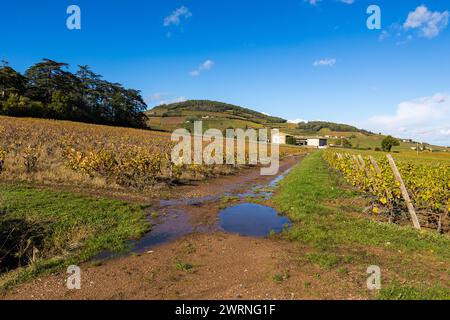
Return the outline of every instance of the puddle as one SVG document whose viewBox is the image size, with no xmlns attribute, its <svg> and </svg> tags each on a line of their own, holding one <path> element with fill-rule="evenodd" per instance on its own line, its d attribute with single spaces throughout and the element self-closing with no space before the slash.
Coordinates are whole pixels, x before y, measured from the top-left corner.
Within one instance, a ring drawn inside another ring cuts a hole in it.
<svg viewBox="0 0 450 320">
<path fill-rule="evenodd" d="M 132 252 L 140 254 L 145 252 L 160 244 L 166 243 L 195 232 L 213 232 L 219 229 L 247 236 L 265 237 L 272 231 L 277 233 L 282 231 L 286 226 L 290 228 L 290 220 L 286 217 L 280 216 L 276 210 L 270 207 L 252 203 L 243 203 L 232 206 L 220 211 L 218 218 L 219 221 L 213 221 L 213 225 L 202 224 L 194 226 L 190 220 L 190 217 L 201 212 L 203 206 L 219 201 L 221 196 L 211 196 L 184 199 L 164 200 L 159 200 L 159 206 L 160 216 L 155 219 L 149 217 L 152 227 L 151 231 L 142 238 L 136 241 L 132 241 L 128 242 Z M 222 195 L 225 196 L 236 197 L 242 202 L 249 198 L 267 200 L 271 198 L 278 182 L 284 178 L 290 170 L 289 168 L 267 184 L 254 186 L 246 193 L 235 194 L 227 192 Z M 93 260 L 103 260 L 109 258 L 116 258 L 127 254 L 123 253 L 116 254 L 109 251 L 103 251 L 96 256 Z M 181 208 L 188 206 L 191 208 L 190 214 Z"/>
<path fill-rule="evenodd" d="M 166 207 L 184 205 L 198 205 L 202 204 L 206 202 L 210 202 L 219 199 L 219 196 L 206 196 L 202 197 L 198 197 L 183 199 L 162 200 L 160 200 L 159 205 L 160 203 L 160 207 Z"/>
<path fill-rule="evenodd" d="M 131 248 L 130 252 L 138 254 L 141 254 L 158 245 L 169 242 L 196 231 L 204 231 L 200 229 L 196 230 L 189 222 L 189 216 L 181 210 L 172 209 L 163 216 L 157 219 L 157 221 L 153 221 L 151 231 L 138 240 L 133 240 L 128 242 L 129 247 Z M 116 258 L 127 255 L 129 253 L 116 253 L 106 250 L 96 255 L 93 259 L 95 261 L 99 261 L 111 258 Z"/>
<path fill-rule="evenodd" d="M 224 231 L 236 233 L 247 236 L 264 237 L 268 235 L 271 231 L 277 233 L 281 232 L 284 228 L 292 226 L 290 220 L 286 217 L 280 216 L 276 210 L 270 207 L 262 205 L 250 203 L 244 203 L 226 208 L 219 213 L 220 222 L 220 226 Z"/>
<path fill-rule="evenodd" d="M 265 185 L 260 185 L 254 186 L 250 191 L 243 193 L 241 193 L 237 196 L 241 199 L 250 198 L 258 198 L 262 200 L 269 200 L 272 196 L 275 189 L 280 181 L 290 172 L 292 168 L 289 168 L 281 174 L 267 184 Z"/>
<path fill-rule="evenodd" d="M 132 251 L 136 253 L 143 253 L 148 249 L 153 247 L 159 244 L 165 243 L 171 241 L 188 234 L 192 233 L 194 229 L 190 224 L 188 215 L 178 210 L 170 210 L 172 211 L 160 220 L 157 224 L 153 225 L 151 231 L 138 241 L 134 245 Z"/>
</svg>

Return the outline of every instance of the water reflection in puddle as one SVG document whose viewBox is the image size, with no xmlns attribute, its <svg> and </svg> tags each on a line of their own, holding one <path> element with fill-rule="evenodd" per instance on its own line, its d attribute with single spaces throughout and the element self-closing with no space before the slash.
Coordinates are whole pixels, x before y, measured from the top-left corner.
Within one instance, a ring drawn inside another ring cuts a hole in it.
<svg viewBox="0 0 450 320">
<path fill-rule="evenodd" d="M 194 229 L 189 222 L 189 218 L 186 214 L 181 211 L 175 210 L 171 210 L 171 212 L 161 219 L 163 220 L 152 227 L 152 230 L 137 242 L 135 243 L 133 248 L 133 252 L 141 253 L 147 250 L 145 249 L 151 248 L 159 244 L 165 243 L 171 241 L 188 234 L 192 233 Z"/>
<path fill-rule="evenodd" d="M 128 243 L 133 253 L 142 253 L 160 244 L 166 243 L 194 232 L 212 232 L 218 229 L 217 225 L 193 226 L 189 218 L 189 214 L 180 209 L 183 206 L 190 206 L 195 207 L 214 202 L 219 200 L 220 196 L 209 196 L 184 199 L 162 200 L 158 203 L 164 213 L 156 219 L 151 219 L 152 227 L 151 231 L 142 238 Z M 284 227 L 291 227 L 290 220 L 286 217 L 281 217 L 275 209 L 262 205 L 250 203 L 242 203 L 222 210 L 219 214 L 219 225 L 222 230 L 248 236 L 265 237 L 272 231 L 277 233 L 282 231 Z M 247 198 L 266 200 L 270 199 L 278 182 L 284 178 L 290 170 L 290 168 L 278 176 L 269 183 L 265 185 L 259 185 L 255 186 L 248 192 L 235 195 L 227 192 L 223 196 L 236 196 L 239 200 L 243 201 Z M 93 260 L 103 260 L 109 258 L 119 257 L 124 255 L 124 253 L 117 254 L 109 251 L 103 251 L 96 256 Z"/>
<path fill-rule="evenodd" d="M 220 221 L 220 226 L 224 231 L 236 233 L 247 236 L 264 237 L 268 235 L 272 231 L 277 233 L 282 231 L 286 227 L 290 227 L 292 222 L 286 217 L 280 216 L 276 210 L 270 207 L 251 203 L 242 203 L 222 210 L 219 215 Z"/>
</svg>

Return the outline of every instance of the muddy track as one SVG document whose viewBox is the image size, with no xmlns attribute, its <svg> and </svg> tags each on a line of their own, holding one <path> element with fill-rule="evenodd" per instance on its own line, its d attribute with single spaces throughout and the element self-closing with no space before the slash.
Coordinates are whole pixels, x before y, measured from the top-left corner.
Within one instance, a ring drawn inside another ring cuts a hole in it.
<svg viewBox="0 0 450 320">
<path fill-rule="evenodd" d="M 82 271 L 82 290 L 68 290 L 66 286 L 67 273 L 63 272 L 39 278 L 11 289 L 3 298 L 8 299 L 207 299 L 269 299 L 332 298 L 338 296 L 342 298 L 361 298 L 350 293 L 356 289 L 342 284 L 344 290 L 318 285 L 314 291 L 309 290 L 304 284 L 318 282 L 312 275 L 321 271 L 311 264 L 300 269 L 296 258 L 299 254 L 304 255 L 307 249 L 296 244 L 274 239 L 243 236 L 236 234 L 223 232 L 217 224 L 218 211 L 225 207 L 246 201 L 249 194 L 258 194 L 254 187 L 269 186 L 274 176 L 260 176 L 258 167 L 244 171 L 242 175 L 217 178 L 194 186 L 181 186 L 175 190 L 181 196 L 173 199 L 154 202 L 149 217 L 154 224 L 153 230 L 143 239 L 135 243 L 134 254 L 114 257 L 108 253 L 98 256 L 96 261 L 87 262 L 80 266 Z M 280 165 L 281 174 L 296 164 L 302 157 L 291 157 L 284 158 Z M 272 279 L 276 275 L 289 275 L 289 281 L 277 282 Z M 337 281 L 330 276 L 330 281 Z"/>
</svg>

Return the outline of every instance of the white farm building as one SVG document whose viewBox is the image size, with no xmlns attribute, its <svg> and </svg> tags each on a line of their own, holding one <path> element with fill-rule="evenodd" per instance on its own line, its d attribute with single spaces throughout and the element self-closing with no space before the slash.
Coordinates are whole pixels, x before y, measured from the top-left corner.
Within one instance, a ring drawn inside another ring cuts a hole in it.
<svg viewBox="0 0 450 320">
<path fill-rule="evenodd" d="M 328 139 L 323 137 L 305 137 L 289 135 L 281 132 L 277 132 L 279 133 L 272 135 L 272 143 L 277 144 L 287 144 L 290 140 L 291 142 L 290 143 L 301 146 L 306 146 L 316 148 L 326 148 L 328 144 Z"/>
</svg>

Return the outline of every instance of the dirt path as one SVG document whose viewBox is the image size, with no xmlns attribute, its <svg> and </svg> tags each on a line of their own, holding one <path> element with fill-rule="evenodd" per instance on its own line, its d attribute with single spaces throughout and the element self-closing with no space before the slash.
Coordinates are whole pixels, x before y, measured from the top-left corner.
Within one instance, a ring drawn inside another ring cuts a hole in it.
<svg viewBox="0 0 450 320">
<path fill-rule="evenodd" d="M 7 295 L 5 299 L 187 299 L 332 299 L 338 297 L 342 299 L 356 299 L 363 298 L 350 292 L 357 292 L 356 284 L 349 284 L 346 279 L 339 280 L 332 274 L 324 274 L 319 267 L 312 265 L 305 265 L 300 268 L 298 262 L 293 258 L 305 253 L 305 249 L 286 242 L 267 239 L 249 238 L 231 234 L 217 233 L 213 234 L 193 234 L 168 244 L 163 245 L 148 253 L 109 261 L 101 265 L 82 264 L 82 290 L 66 290 L 66 277 L 64 273 L 37 279 L 14 289 Z M 192 269 L 184 271 L 176 268 L 179 262 L 192 265 Z M 281 280 L 274 280 L 278 275 Z M 326 283 L 333 283 L 332 287 Z"/>
<path fill-rule="evenodd" d="M 64 271 L 48 276 L 43 276 L 11 289 L 3 298 L 8 299 L 215 299 L 365 299 L 372 296 L 365 288 L 366 271 L 349 265 L 343 274 L 338 270 L 326 270 L 305 258 L 312 250 L 298 243 L 281 240 L 276 237 L 264 238 L 246 237 L 223 232 L 217 226 L 217 215 L 220 209 L 231 204 L 223 201 L 222 195 L 234 195 L 247 191 L 255 186 L 266 185 L 275 177 L 259 176 L 259 169 L 254 168 L 238 176 L 221 177 L 195 186 L 181 186 L 173 190 L 179 196 L 176 200 L 154 202 L 152 210 L 159 215 L 151 232 L 136 244 L 134 254 L 103 261 L 88 262 L 81 265 L 81 290 L 68 290 L 66 286 L 67 275 Z M 281 164 L 280 173 L 295 165 L 302 158 L 296 157 L 286 157 Z M 173 239 L 166 235 L 175 229 Z"/>
</svg>

